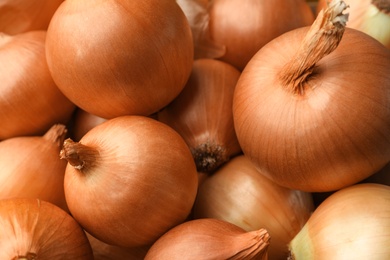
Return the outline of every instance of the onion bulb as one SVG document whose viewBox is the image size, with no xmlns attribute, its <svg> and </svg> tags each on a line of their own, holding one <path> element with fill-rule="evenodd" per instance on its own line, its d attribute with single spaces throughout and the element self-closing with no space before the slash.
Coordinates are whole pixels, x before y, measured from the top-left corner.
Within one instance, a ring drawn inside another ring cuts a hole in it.
<svg viewBox="0 0 390 260">
<path fill-rule="evenodd" d="M 46 30 L 53 15 L 58 7 L 64 0 L 33 0 L 35 1 L 27 0 L 0 0 L 0 32 L 3 32 L 7 34 L 14 35 L 30 31 L 37 30 Z"/>
<path fill-rule="evenodd" d="M 335 0 L 327 9 L 320 13 L 312 26 L 293 30 L 275 39 L 259 51 L 253 58 L 242 73 L 236 87 L 233 102 L 233 114 L 236 133 L 243 152 L 256 166 L 260 171 L 279 185 L 294 189 L 312 192 L 322 192 L 336 190 L 356 183 L 368 177 L 383 167 L 390 161 L 390 52 L 374 39 L 359 31 L 345 27 L 348 15 L 342 13 L 347 6 L 343 1 Z"/>
<path fill-rule="evenodd" d="M 171 128 L 164 124 L 148 117 L 140 116 L 123 116 L 111 119 L 95 127 L 85 134 L 79 142 L 75 142 L 69 139 L 65 140 L 60 156 L 69 162 L 65 172 L 64 185 L 66 199 L 70 212 L 88 233 L 105 243 L 117 246 L 132 247 L 150 245 L 169 229 L 183 222 L 189 215 L 195 200 L 198 184 L 198 178 L 196 168 L 190 150 L 180 135 Z"/>
<path fill-rule="evenodd" d="M 240 155 L 233 158 L 213 174 L 203 181 L 199 188 L 197 198 L 194 206 L 193 213 L 194 219 L 203 218 L 216 218 L 229 222 L 238 226 L 247 231 L 253 231 L 264 227 L 272 237 L 268 252 L 269 259 L 286 259 L 288 255 L 288 249 L 286 246 L 295 236 L 301 229 L 309 218 L 314 208 L 313 201 L 310 193 L 284 188 L 274 183 L 262 175 L 245 156 Z"/>
<path fill-rule="evenodd" d="M 43 134 L 53 125 L 58 123 L 65 124 L 70 120 L 75 107 L 60 91 L 54 82 L 48 69 L 45 56 L 45 45 L 46 31 L 33 31 L 22 33 L 14 36 L 0 33 L 0 63 L 5 65 L 0 67 L 0 120 L 2 124 L 0 128 L 0 141 L 12 137 L 30 135 L 39 135 Z"/>
<path fill-rule="evenodd" d="M 264 260 L 268 259 L 267 255 L 267 251 L 270 241 L 270 236 L 265 229 L 260 229 L 255 231 L 247 232 L 233 224 L 220 220 L 209 218 L 192 220 L 183 223 L 173 228 L 166 233 L 152 245 L 146 255 L 145 260 L 198 260 L 229 259 L 234 260 L 243 259 L 248 260 L 255 259 Z"/>
<path fill-rule="evenodd" d="M 389 49 L 390 49 L 390 0 L 348 0 L 347 3 L 350 7 L 349 11 L 350 15 L 347 27 L 359 30 L 371 36 L 376 39 Z M 324 8 L 326 8 L 328 0 L 319 0 L 316 9 L 317 13 Z"/>
<path fill-rule="evenodd" d="M 58 206 L 67 211 L 67 206 L 64 191 L 64 176 L 66 165 L 66 161 L 61 160 L 58 156 L 67 132 L 66 127 L 60 124 L 56 124 L 51 127 L 44 136 L 23 136 L 6 139 L 0 143 L 0 199 L 16 198 L 20 197 L 27 198 L 36 198 L 50 202 Z"/>
<path fill-rule="evenodd" d="M 390 252 L 390 186 L 370 183 L 353 185 L 342 189 L 334 193 L 324 200 L 314 212 L 304 227 L 289 244 L 289 248 L 291 253 L 290 260 L 323 259 L 341 260 L 350 259 L 368 259 L 377 260 L 388 259 Z"/>
<path fill-rule="evenodd" d="M 184 89 L 176 99 L 158 113 L 158 120 L 170 126 L 180 134 L 190 148 L 199 172 L 211 174 L 233 156 L 241 152 L 241 150 L 234 129 L 232 106 L 234 89 L 240 75 L 240 73 L 236 68 L 229 64 L 224 62 L 212 59 L 199 59 L 194 61 L 192 71 Z"/>
<path fill-rule="evenodd" d="M 37 259 L 42 260 L 62 259 L 83 260 L 90 260 L 94 259 L 89 242 L 84 232 L 78 223 L 67 213 L 51 203 L 37 199 L 10 199 L 0 200 L 0 259 L 15 260 L 33 260 Z"/>
<path fill-rule="evenodd" d="M 54 80 L 62 92 L 74 103 L 83 110 L 100 117 L 109 118 L 125 115 L 149 115 L 158 111 L 174 99 L 182 90 L 189 76 L 193 60 L 193 45 L 191 29 L 183 12 L 174 0 L 117 1 L 113 0 L 104 1 L 84 0 L 66 0 L 59 7 L 51 20 L 47 33 L 46 51 L 49 68 Z"/>
<path fill-rule="evenodd" d="M 241 71 L 256 52 L 267 43 L 278 36 L 290 30 L 304 26 L 310 25 L 314 19 L 314 15 L 309 5 L 303 0 L 274 0 L 270 1 L 252 0 L 214 0 L 210 1 L 209 12 L 209 23 L 208 23 L 211 39 L 216 45 L 225 46 L 226 50 L 225 54 L 219 59 L 231 64 Z"/>
</svg>

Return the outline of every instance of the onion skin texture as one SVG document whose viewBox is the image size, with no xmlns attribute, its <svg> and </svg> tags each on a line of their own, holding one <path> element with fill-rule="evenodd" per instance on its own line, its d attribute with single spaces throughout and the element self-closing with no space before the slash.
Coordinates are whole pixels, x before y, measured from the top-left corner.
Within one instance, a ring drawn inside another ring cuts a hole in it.
<svg viewBox="0 0 390 260">
<path fill-rule="evenodd" d="M 65 126 L 60 124 L 52 126 L 44 136 L 27 136 L 10 138 L 0 142 L 0 199 L 25 198 L 40 199 L 54 204 L 68 212 L 64 191 L 64 174 L 67 163 L 59 158 L 60 151 L 67 132 Z"/>
<path fill-rule="evenodd" d="M 94 260 L 92 250 L 88 240 L 84 232 L 78 223 L 67 213 L 51 203 L 37 199 L 9 199 L 7 200 L 0 200 L 0 259 L 18 259 L 31 260 L 38 259 L 42 260 L 61 259 L 65 260 L 69 259 L 80 260 Z"/>
<path fill-rule="evenodd" d="M 231 64 L 241 71 L 246 65 L 256 52 L 271 40 L 288 31 L 301 27 L 310 25 L 314 20 L 314 15 L 309 5 L 303 0 L 275 0 L 271 1 L 251 0 L 215 0 L 210 2 L 209 11 L 209 28 L 211 38 L 215 44 L 225 46 L 227 52 L 219 59 Z"/>
<path fill-rule="evenodd" d="M 30 31 L 39 30 L 47 30 L 51 18 L 55 12 L 58 7 L 64 0 L 33 0 L 35 1 L 27 0 L 2 0 L 0 4 L 0 31 L 10 35 L 14 35 Z"/>
<path fill-rule="evenodd" d="M 40 135 L 45 133 L 52 125 L 57 123 L 66 124 L 70 119 L 75 107 L 60 91 L 54 82 L 48 69 L 45 56 L 45 45 L 46 31 L 32 31 L 13 36 L 0 33 L 0 62 L 8 65 L 0 67 L 0 111 L 0 119 L 3 123 L 0 129 L 0 140 L 18 136 L 33 135 Z"/>
<path fill-rule="evenodd" d="M 314 209 L 313 201 L 310 193 L 287 189 L 274 183 L 262 175 L 244 155 L 240 155 L 233 158 L 212 175 L 203 181 L 199 188 L 197 198 L 194 206 L 193 213 L 195 219 L 204 218 L 214 218 L 224 220 L 240 227 L 247 231 L 253 231 L 261 228 L 265 228 L 272 238 L 268 249 L 268 255 L 269 259 L 286 259 L 288 256 L 288 249 L 286 246 L 295 236 L 305 224 Z"/>
<path fill-rule="evenodd" d="M 185 87 L 178 97 L 162 110 L 158 112 L 158 120 L 170 126 L 178 132 L 183 138 L 191 149 L 198 171 L 211 174 L 232 157 L 240 153 L 241 149 L 237 139 L 234 127 L 232 108 L 234 89 L 241 73 L 236 68 L 229 64 L 224 62 L 212 59 L 198 59 L 194 61 L 192 72 L 189 79 Z"/>
<path fill-rule="evenodd" d="M 183 223 L 171 229 L 153 244 L 145 256 L 145 260 L 179 260 L 184 259 L 189 260 L 204 259 L 202 260 L 223 259 L 239 260 L 237 259 L 248 260 L 255 259 L 264 260 L 268 259 L 267 253 L 270 237 L 265 229 L 261 229 L 251 232 L 247 232 L 240 228 L 232 224 L 225 221 L 209 218 L 192 220 Z"/>
<path fill-rule="evenodd" d="M 87 0 L 81 2 L 77 0 L 67 0 L 58 9 L 53 17 L 48 29 L 47 38 L 47 58 L 51 74 L 61 91 L 74 103 L 82 109 L 90 113 L 107 119 L 125 115 L 149 115 L 156 112 L 168 104 L 181 92 L 190 74 L 194 54 L 191 29 L 184 14 L 176 2 L 171 0 L 122 1 L 99 1 Z"/>
<path fill-rule="evenodd" d="M 309 259 L 332 259 L 336 260 L 347 259 L 369 259 L 378 260 L 387 259 L 390 254 L 390 187 L 385 185 L 369 183 L 364 184 L 357 184 L 340 190 L 334 193 L 325 200 L 320 205 L 314 212 L 304 227 L 291 242 L 289 246 L 291 253 L 290 260 Z"/>
<path fill-rule="evenodd" d="M 306 91 L 303 95 L 293 93 L 282 84 L 277 75 L 296 52 L 309 28 L 306 27 L 289 32 L 276 39 L 260 50 L 243 72 L 237 85 L 233 103 L 233 114 L 237 136 L 243 151 L 265 175 L 280 185 L 295 189 L 313 192 L 320 192 L 336 190 L 358 182 L 370 176 L 384 166 L 390 158 L 390 80 L 390 53 L 378 42 L 359 31 L 347 27 L 338 47 L 331 53 L 320 60 L 315 66 L 312 75 L 303 84 Z"/>
<path fill-rule="evenodd" d="M 198 184 L 198 178 L 195 165 L 190 150 L 179 134 L 166 125 L 151 118 L 140 116 L 122 116 L 107 121 L 91 129 L 78 143 L 65 140 L 61 157 L 68 160 L 69 164 L 66 169 L 64 183 L 66 200 L 71 213 L 87 232 L 103 242 L 112 245 L 126 247 L 132 247 L 150 245 L 169 229 L 183 222 L 189 215 L 195 200 Z"/>
</svg>

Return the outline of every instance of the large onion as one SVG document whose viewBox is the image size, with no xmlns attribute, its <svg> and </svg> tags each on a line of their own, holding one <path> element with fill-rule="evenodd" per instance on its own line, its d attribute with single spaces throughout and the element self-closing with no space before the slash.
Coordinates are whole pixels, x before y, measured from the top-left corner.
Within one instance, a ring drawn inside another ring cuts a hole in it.
<svg viewBox="0 0 390 260">
<path fill-rule="evenodd" d="M 47 57 L 49 68 L 56 83 L 63 93 L 80 108 L 92 114 L 105 118 L 112 118 L 118 116 L 131 114 L 148 115 L 156 112 L 174 99 L 183 88 L 190 74 L 193 58 L 193 46 L 191 30 L 185 15 L 175 1 L 169 0 L 118 1 L 114 0 L 103 1 L 85 0 L 68 0 L 63 2 L 54 15 L 47 31 Z"/>
<path fill-rule="evenodd" d="M 335 0 L 329 9 L 318 16 L 316 21 L 311 28 L 303 28 L 288 32 L 262 48 L 250 62 L 243 72 L 238 82 L 233 102 L 233 111 L 236 133 L 243 151 L 265 175 L 280 185 L 306 191 L 325 191 L 336 190 L 363 180 L 383 167 L 390 159 L 390 52 L 374 39 L 359 31 L 348 28 L 344 29 L 346 15 L 341 14 L 346 6 L 342 1 Z"/>
</svg>

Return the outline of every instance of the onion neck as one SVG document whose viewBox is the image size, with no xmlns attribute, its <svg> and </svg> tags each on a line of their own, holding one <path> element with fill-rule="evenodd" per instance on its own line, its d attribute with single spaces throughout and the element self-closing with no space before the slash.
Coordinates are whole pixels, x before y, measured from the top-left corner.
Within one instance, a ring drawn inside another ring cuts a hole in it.
<svg viewBox="0 0 390 260">
<path fill-rule="evenodd" d="M 220 145 L 213 143 L 208 142 L 201 144 L 194 148 L 191 148 L 191 150 L 198 172 L 206 173 L 207 174 L 211 174 L 217 170 L 220 166 L 229 160 L 228 154 L 225 148 Z"/>
<path fill-rule="evenodd" d="M 317 63 L 324 57 L 328 55 L 336 49 L 340 42 L 343 35 L 348 18 L 348 14 L 341 13 L 348 7 L 344 1 L 340 0 L 334 0 L 327 5 L 327 7 L 319 13 L 316 19 L 307 33 L 299 49 L 293 57 L 281 70 L 279 74 L 279 77 L 283 85 L 292 90 L 293 93 L 303 95 L 305 91 L 305 83 L 313 74 L 314 69 Z"/>
<path fill-rule="evenodd" d="M 372 3 L 379 11 L 388 15 L 390 15 L 390 0 L 372 0 Z"/>
<path fill-rule="evenodd" d="M 61 124 L 58 124 L 54 125 L 47 131 L 43 137 L 45 139 L 53 143 L 55 143 L 58 147 L 62 148 L 63 143 L 65 139 L 67 132 L 66 126 Z"/>
<path fill-rule="evenodd" d="M 79 142 L 75 142 L 69 138 L 64 141 L 62 149 L 60 153 L 60 159 L 66 159 L 70 165 L 77 169 L 82 171 L 91 167 L 95 165 L 99 157 L 99 153 L 97 149 L 84 145 Z"/>
</svg>

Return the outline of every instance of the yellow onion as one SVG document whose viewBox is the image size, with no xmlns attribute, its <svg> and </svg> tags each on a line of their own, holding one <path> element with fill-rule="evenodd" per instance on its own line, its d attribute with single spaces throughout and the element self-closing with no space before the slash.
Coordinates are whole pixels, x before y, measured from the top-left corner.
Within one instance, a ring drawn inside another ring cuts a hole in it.
<svg viewBox="0 0 390 260">
<path fill-rule="evenodd" d="M 198 171 L 211 174 L 219 167 L 226 162 L 233 156 L 241 152 L 234 128 L 232 108 L 234 89 L 240 74 L 238 70 L 230 64 L 220 61 L 212 59 L 197 59 L 194 62 L 190 77 L 185 87 L 178 97 L 166 107 L 157 113 L 158 120 L 170 126 L 180 134 L 190 148 L 196 164 Z"/>
<path fill-rule="evenodd" d="M 42 260 L 65 259 L 80 260 L 90 260 L 94 259 L 90 245 L 86 235 L 78 223 L 67 213 L 55 205 L 48 202 L 37 199 L 15 199 L 0 200 L 0 259 L 9 260 L 33 260 L 37 259 Z"/>
<path fill-rule="evenodd" d="M 49 129 L 45 135 L 41 136 L 23 136 L 10 138 L 0 142 L 0 199 L 19 198 L 36 198 L 50 202 L 68 211 L 64 192 L 64 175 L 66 166 L 66 162 L 60 159 L 58 156 L 67 133 L 66 127 L 60 124 L 56 124 Z"/>
<path fill-rule="evenodd" d="M 253 259 L 264 260 L 268 259 L 267 252 L 270 241 L 270 236 L 264 228 L 255 231 L 247 232 L 239 227 L 226 221 L 209 218 L 203 218 L 205 219 L 191 220 L 183 223 L 173 228 L 167 232 L 153 244 L 145 256 L 145 260 L 200 260 L 226 259 L 235 260 L 241 259 L 249 260 Z"/>
<path fill-rule="evenodd" d="M 53 80 L 47 66 L 45 54 L 45 47 L 46 31 L 33 31 L 22 33 L 14 36 L 0 33 L 0 63 L 3 64 L 0 68 L 0 120 L 2 124 L 0 128 L 0 141 L 12 137 L 28 135 L 39 135 L 43 134 L 53 125 L 58 123 L 65 124 L 70 120 L 75 107 L 60 91 Z"/>
<path fill-rule="evenodd" d="M 390 52 L 380 43 L 364 33 L 350 28 L 345 28 L 347 17 L 343 12 L 347 5 L 343 1 L 335 0 L 332 5 L 320 14 L 312 26 L 293 30 L 275 39 L 259 51 L 253 58 L 242 73 L 236 87 L 233 103 L 233 112 L 235 128 L 240 145 L 245 155 L 268 177 L 280 185 L 295 189 L 313 192 L 322 192 L 340 189 L 363 180 L 381 169 L 390 159 Z"/>
<path fill-rule="evenodd" d="M 212 175 L 205 179 L 199 188 L 193 211 L 193 215 L 195 219 L 202 218 L 216 218 L 229 222 L 238 226 L 247 231 L 253 231 L 261 228 L 265 228 L 271 236 L 271 240 L 268 251 L 268 255 L 270 259 L 286 259 L 288 255 L 288 249 L 286 245 L 290 242 L 301 229 L 309 218 L 314 208 L 313 201 L 310 193 L 284 188 L 274 183 L 262 175 L 245 156 L 240 155 L 233 158 Z"/>
<path fill-rule="evenodd" d="M 370 183 L 358 184 L 340 190 L 334 193 L 321 203 L 315 211 L 302 229 L 290 243 L 289 248 L 291 253 L 290 260 L 323 259 L 341 260 L 350 259 L 361 259 L 380 260 L 387 259 L 390 255 L 390 186 Z"/>
<path fill-rule="evenodd" d="M 58 9 L 51 20 L 47 33 L 46 51 L 49 68 L 54 80 L 62 92 L 74 103 L 83 110 L 100 117 L 109 118 L 130 114 L 145 115 L 153 114 L 171 102 L 182 90 L 189 76 L 193 60 L 193 45 L 191 29 L 183 12 L 174 0 L 117 1 L 113 0 L 104 1 L 86 0 L 65 0 Z"/>
</svg>

